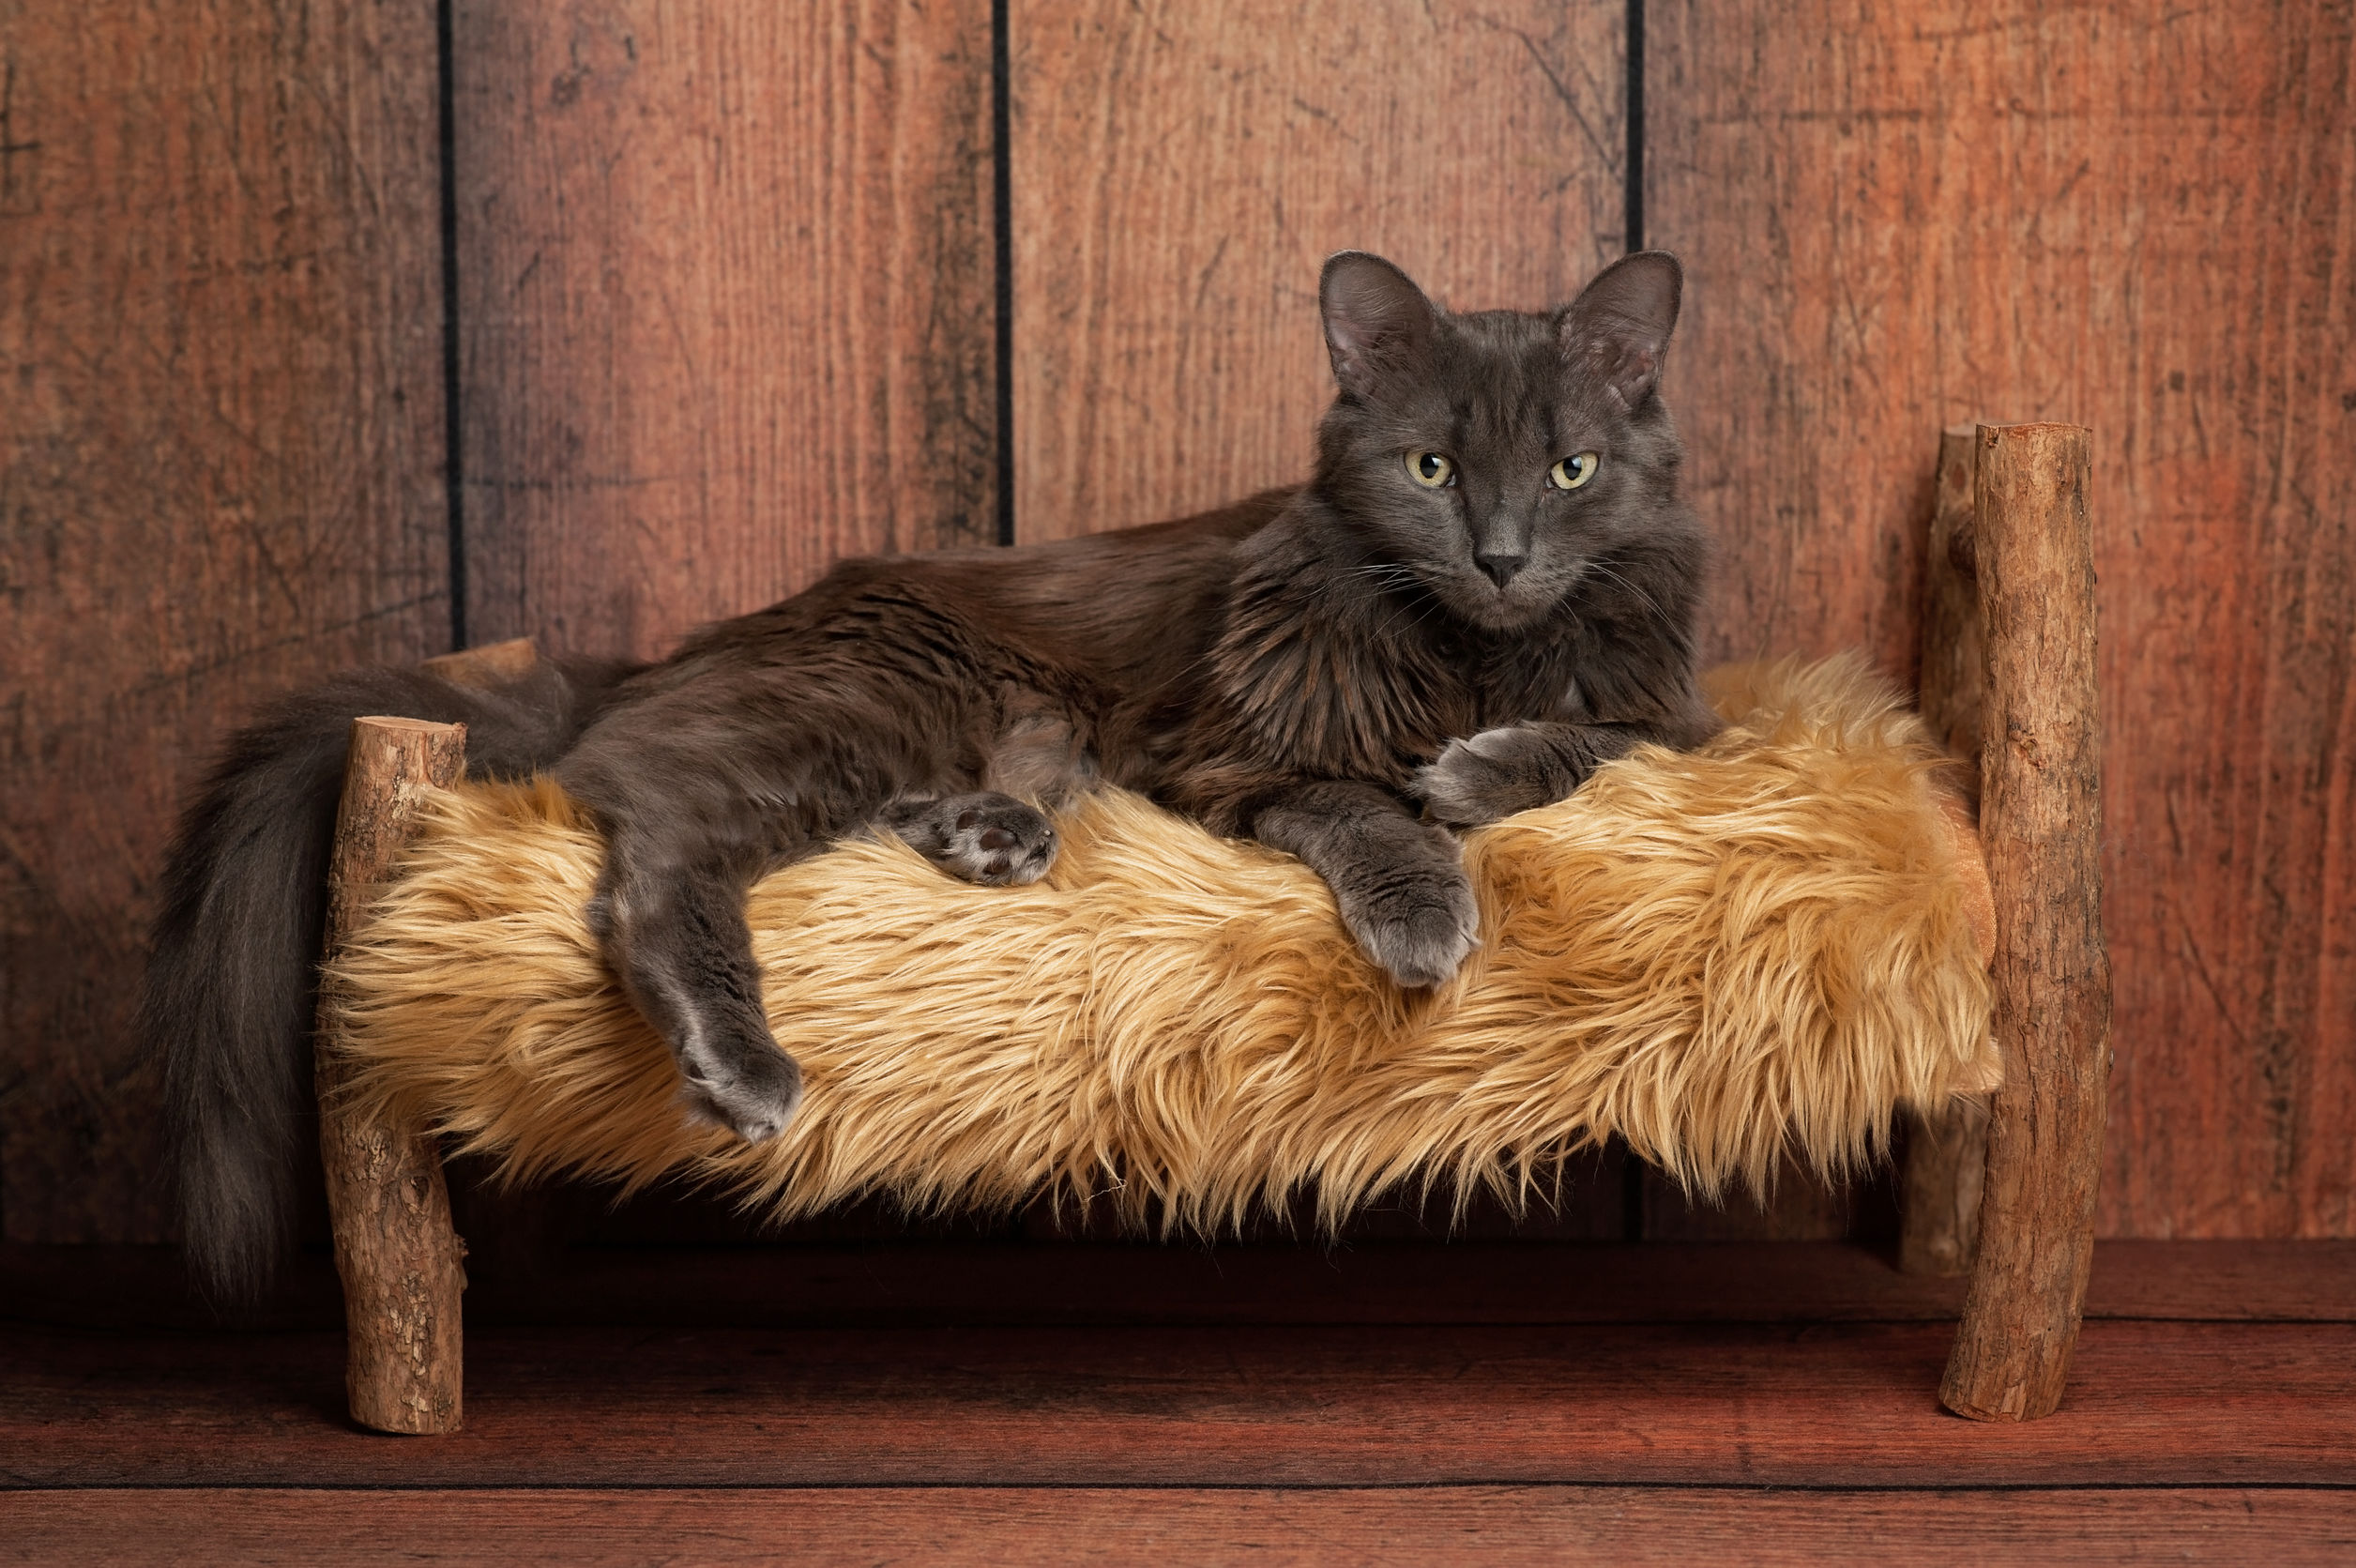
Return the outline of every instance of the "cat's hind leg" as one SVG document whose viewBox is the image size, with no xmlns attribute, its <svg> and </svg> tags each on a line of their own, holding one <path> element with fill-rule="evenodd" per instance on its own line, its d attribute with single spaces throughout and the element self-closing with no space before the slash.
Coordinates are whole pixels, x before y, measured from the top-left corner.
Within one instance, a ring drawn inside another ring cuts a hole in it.
<svg viewBox="0 0 2356 1568">
<path fill-rule="evenodd" d="M 631 1002 L 671 1046 L 681 1072 L 680 1100 L 692 1115 L 760 1143 L 782 1132 L 802 1098 L 802 1073 L 775 1043 L 767 1019 L 744 906 L 753 869 L 737 857 L 686 862 L 671 854 L 667 830 L 642 831 L 633 821 L 610 819 L 607 866 L 589 907 L 590 924 Z M 980 792 L 893 803 L 878 818 L 942 869 L 965 880 L 995 886 L 1026 884 L 1045 875 L 1057 846 L 1054 828 L 1042 813 L 1004 794 Z"/>
<path fill-rule="evenodd" d="M 783 1131 L 801 1096 L 801 1073 L 770 1034 L 743 905 L 752 882 L 890 814 L 894 800 L 924 801 L 904 817 L 913 843 L 953 874 L 990 883 L 1035 880 L 1052 858 L 1056 834 L 1042 814 L 1009 796 L 973 794 L 1005 716 L 974 685 L 975 655 L 954 617 L 928 617 L 903 593 L 843 609 L 837 634 L 743 644 L 623 702 L 590 727 L 557 769 L 561 784 L 594 813 L 607 838 L 607 860 L 590 906 L 592 926 L 625 993 L 675 1053 L 689 1111 L 759 1142 Z"/>
<path fill-rule="evenodd" d="M 1010 796 L 988 790 L 928 799 L 903 799 L 887 808 L 877 822 L 952 877 L 987 886 L 1021 886 L 1039 880 L 1052 865 L 1058 845 L 1054 827 L 1042 812 Z"/>
<path fill-rule="evenodd" d="M 726 1128 L 751 1142 L 763 1142 L 783 1131 L 802 1096 L 802 1077 L 797 1062 L 777 1046 L 768 1026 L 744 910 L 748 876 L 722 865 L 647 864 L 625 835 L 616 835 L 589 913 L 590 923 L 631 1002 L 671 1046 L 681 1074 L 680 1101 L 693 1117 Z"/>
</svg>

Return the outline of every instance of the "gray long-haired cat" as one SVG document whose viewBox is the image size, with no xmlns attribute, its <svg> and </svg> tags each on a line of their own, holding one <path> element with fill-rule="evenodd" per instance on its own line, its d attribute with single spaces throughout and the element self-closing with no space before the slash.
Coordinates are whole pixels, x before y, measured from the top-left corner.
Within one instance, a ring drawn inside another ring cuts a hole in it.
<svg viewBox="0 0 2356 1568">
<path fill-rule="evenodd" d="M 350 717 L 383 712 L 469 724 L 470 770 L 503 777 L 548 767 L 601 821 L 609 853 L 588 916 L 626 992 L 676 1054 L 687 1109 L 756 1141 L 778 1134 L 800 1098 L 800 1073 L 767 1029 L 743 908 L 752 879 L 872 823 L 896 830 L 952 875 L 1002 885 L 1041 875 L 1056 848 L 1050 821 L 1012 794 L 1049 791 L 1042 757 L 1140 791 L 1210 826 L 1295 853 L 1322 875 L 1362 949 L 1406 987 L 1445 982 L 1475 941 L 1476 911 L 1451 828 L 1485 822 L 1566 796 L 1600 763 L 1644 740 L 1690 746 L 1714 727 L 1694 680 L 1694 621 L 1705 550 L 1677 490 L 1681 450 L 1655 388 L 1681 288 L 1676 261 L 1650 251 L 1623 258 L 1556 312 L 1447 313 L 1385 260 L 1344 252 L 1325 266 L 1320 307 L 1339 394 L 1321 425 L 1313 480 L 1199 517 L 1037 547 L 847 561 L 797 598 L 699 632 L 664 662 L 640 669 L 557 663 L 504 691 L 477 693 L 406 671 L 371 671 L 289 700 L 236 739 L 184 823 L 167 869 L 141 1023 L 167 1064 L 187 1236 L 197 1274 L 218 1296 L 238 1297 L 266 1281 L 288 1222 L 327 851 Z"/>
</svg>

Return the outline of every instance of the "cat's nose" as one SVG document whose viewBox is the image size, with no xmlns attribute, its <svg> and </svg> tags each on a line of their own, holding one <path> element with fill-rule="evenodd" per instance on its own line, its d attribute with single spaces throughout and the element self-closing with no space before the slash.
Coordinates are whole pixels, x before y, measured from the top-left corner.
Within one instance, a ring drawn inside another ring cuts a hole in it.
<svg viewBox="0 0 2356 1568">
<path fill-rule="evenodd" d="M 1476 562 L 1480 569 L 1502 590 L 1526 563 L 1527 556 L 1520 554 L 1502 554 L 1476 553 Z"/>
</svg>

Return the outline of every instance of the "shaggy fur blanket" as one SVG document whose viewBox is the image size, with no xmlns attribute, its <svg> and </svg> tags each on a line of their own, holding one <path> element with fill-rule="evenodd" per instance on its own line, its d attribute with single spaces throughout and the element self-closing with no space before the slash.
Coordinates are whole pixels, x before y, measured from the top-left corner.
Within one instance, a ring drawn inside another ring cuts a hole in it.
<svg viewBox="0 0 2356 1568">
<path fill-rule="evenodd" d="M 342 971 L 357 1093 L 524 1178 L 566 1171 L 635 1187 L 668 1176 L 723 1185 L 779 1219 L 879 1194 L 915 1211 L 1091 1199 L 1143 1228 L 1218 1230 L 1311 1193 L 1327 1225 L 1378 1194 L 1435 1182 L 1519 1202 L 1548 1188 L 1563 1154 L 1613 1134 L 1702 1194 L 1740 1181 L 1764 1191 L 1786 1153 L 1831 1176 L 1880 1155 L 1896 1111 L 1993 1087 L 1999 1073 L 1982 947 L 1969 908 L 1977 867 L 1936 792 L 1941 760 L 1921 723 L 1859 660 L 1716 671 L 1710 692 L 1732 726 L 1695 754 L 1648 750 L 1604 767 L 1570 799 L 1467 834 L 1465 853 L 1483 909 L 1482 943 L 1454 982 L 1431 994 L 1404 994 L 1360 957 L 1317 876 L 1281 853 L 1217 838 L 1136 797 L 1108 789 L 1083 799 L 1061 823 L 1061 857 L 1041 884 L 1005 891 L 956 883 L 890 839 L 853 841 L 761 881 L 750 905 L 771 1027 L 806 1071 L 807 1099 L 783 1136 L 755 1148 L 681 1114 L 672 1058 L 615 987 L 581 919 L 601 856 L 592 826 L 553 785 L 472 786 L 448 796 Z"/>
</svg>

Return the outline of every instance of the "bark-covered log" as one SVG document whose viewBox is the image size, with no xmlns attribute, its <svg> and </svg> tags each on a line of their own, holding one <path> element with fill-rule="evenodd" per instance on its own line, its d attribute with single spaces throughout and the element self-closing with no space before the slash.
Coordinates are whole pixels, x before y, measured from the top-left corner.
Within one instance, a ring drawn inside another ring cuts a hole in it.
<svg viewBox="0 0 2356 1568">
<path fill-rule="evenodd" d="M 1935 736 L 1959 761 L 1954 776 L 1972 870 L 1982 872 L 1976 820 L 1986 671 L 1974 557 L 1975 428 L 1962 425 L 1941 433 L 1934 505 L 1927 541 L 1920 655 L 1919 708 Z M 1911 1129 L 1901 1191 L 1900 1269 L 1914 1275 L 1956 1276 L 1968 1271 L 1976 1247 L 1988 1111 L 1984 1101 L 1973 1100 L 1917 1118 Z M 1992 952 L 1993 915 L 1984 872 L 1972 885 L 1974 917 L 1984 958 Z"/>
<path fill-rule="evenodd" d="M 1939 1113 L 1917 1118 L 1910 1132 L 1901 1193 L 1900 1270 L 1910 1274 L 1943 1277 L 1968 1273 L 1977 1251 L 1986 1152 L 1989 1106 L 1985 1097 L 1961 1098 Z"/>
<path fill-rule="evenodd" d="M 1936 738 L 1964 765 L 1955 775 L 1966 799 L 1977 805 L 1987 672 L 1977 570 L 1975 426 L 1946 429 L 1940 436 L 1934 505 L 1927 542 L 1920 646 L 1919 708 Z"/>
<path fill-rule="evenodd" d="M 352 1416 L 359 1424 L 392 1433 L 434 1434 L 456 1431 L 462 1421 L 462 1246 L 452 1229 L 441 1165 L 433 1144 L 412 1130 L 359 1114 L 343 1095 L 347 1071 L 337 1048 L 332 980 L 322 982 L 316 1067 L 323 1161 L 347 1318 L 347 1385 Z M 428 790 L 452 785 L 463 773 L 465 728 L 397 718 L 356 719 L 333 849 L 325 955 L 329 964 L 358 933 L 374 894 L 395 864 Z"/>
<path fill-rule="evenodd" d="M 424 660 L 421 666 L 426 672 L 457 684 L 481 688 L 500 685 L 519 678 L 530 672 L 540 661 L 535 640 L 525 637 L 475 647 Z"/>
<path fill-rule="evenodd" d="M 2075 425 L 2033 424 L 1978 429 L 1973 540 L 1988 658 L 1981 829 L 1998 919 L 1995 1027 L 2005 1052 L 2007 1078 L 1992 1107 L 1978 1255 L 1941 1395 L 1950 1409 L 1983 1420 L 2033 1420 L 2056 1409 L 2077 1332 L 2089 1272 L 2109 1060 L 2109 974 L 2101 921 L 2099 748 L 2094 584 L 2089 515 L 2089 433 Z"/>
</svg>

